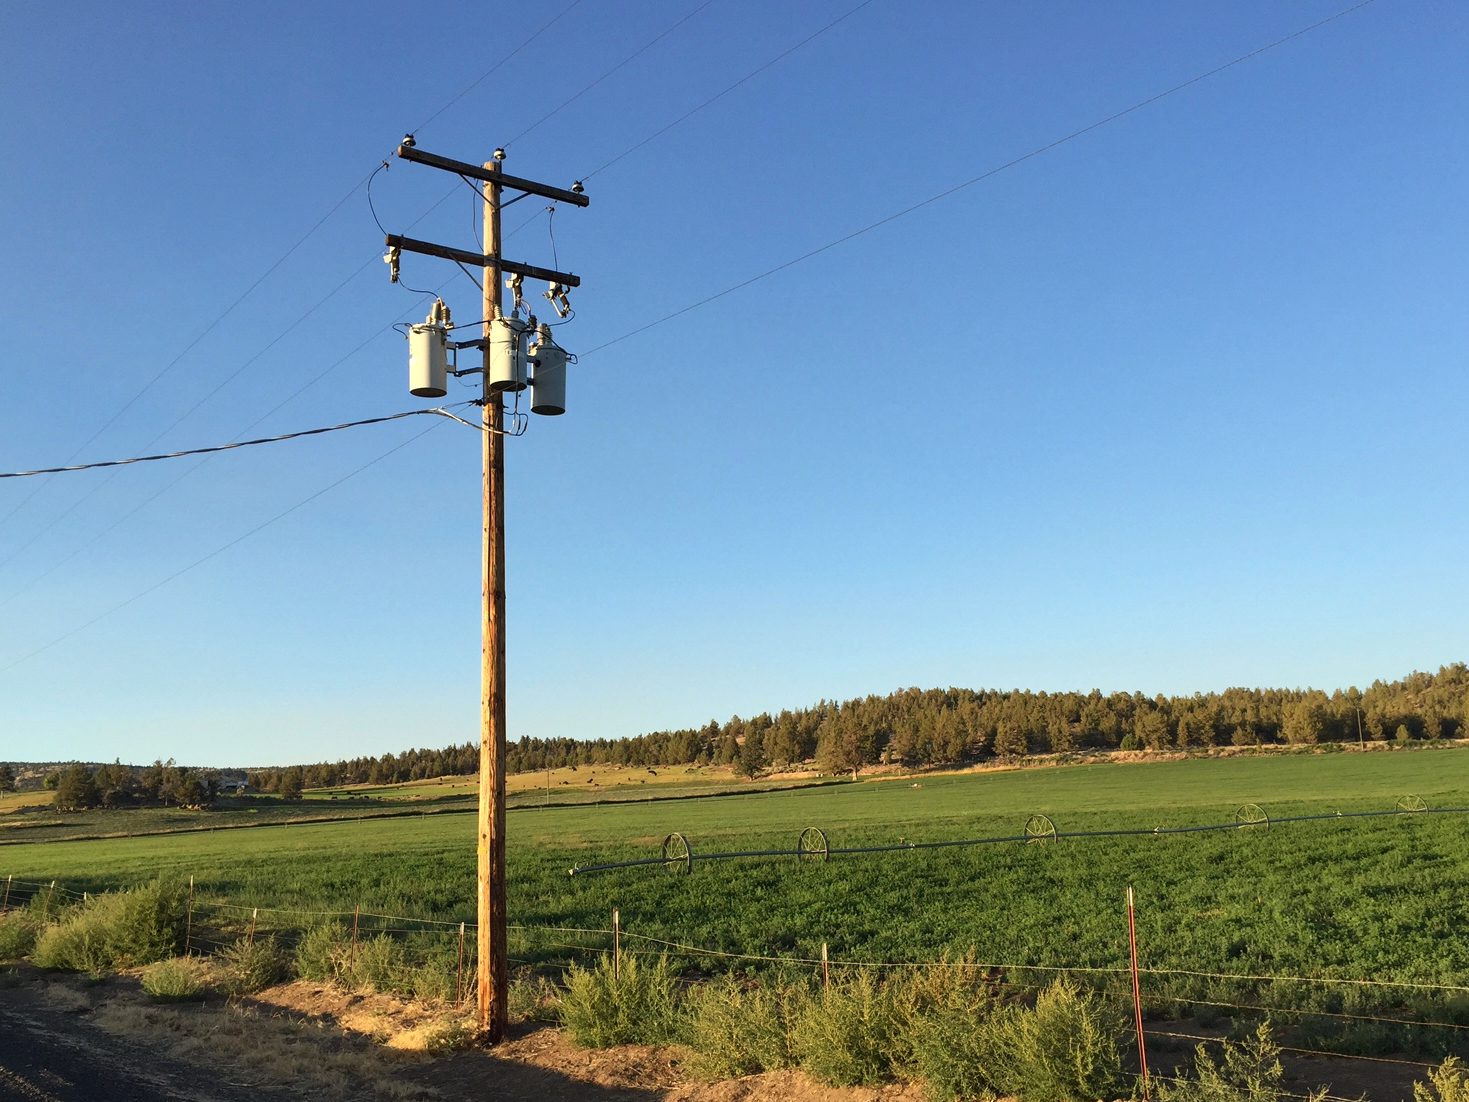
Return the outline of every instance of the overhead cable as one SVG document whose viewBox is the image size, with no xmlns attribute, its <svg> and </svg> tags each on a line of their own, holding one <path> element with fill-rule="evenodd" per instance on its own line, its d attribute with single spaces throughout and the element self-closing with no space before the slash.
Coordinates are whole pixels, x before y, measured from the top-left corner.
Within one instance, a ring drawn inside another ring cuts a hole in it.
<svg viewBox="0 0 1469 1102">
<path fill-rule="evenodd" d="M 247 447 L 284 441 L 388 422 L 421 415 L 437 415 L 465 423 L 469 423 L 440 407 L 405 411 L 394 414 L 294 432 L 274 436 L 180 451 L 68 466 L 24 471 L 0 473 L 0 479 L 19 478 L 40 475 L 65 473 L 216 453 Z"/>
<path fill-rule="evenodd" d="M 582 180 L 588 180 L 656 139 L 743 85 L 871 4 L 875 0 L 862 0 L 857 5 L 725 88 L 593 170 L 583 175 Z"/>
<path fill-rule="evenodd" d="M 645 44 L 524 129 L 512 138 L 502 144 L 502 148 L 506 149 L 580 98 L 634 60 L 691 19 L 713 4 L 716 0 L 705 0 L 700 5 L 685 15 Z"/>
<path fill-rule="evenodd" d="M 1120 110 L 876 221 L 634 329 L 590 349 L 583 356 L 598 352 L 736 292 L 909 215 L 1114 122 L 1364 8 L 1377 0 L 1360 0 L 1360 2 Z"/>
<path fill-rule="evenodd" d="M 295 253 L 373 177 L 378 169 L 374 168 L 346 192 L 269 267 L 217 316 L 187 345 L 67 458 L 68 463 L 80 455 L 230 315 Z M 583 0 L 573 0 L 566 8 L 538 29 L 416 127 L 415 132 L 432 122 L 497 71 L 580 4 Z M 0 518 L 0 525 L 4 524 L 45 488 L 42 482 Z"/>
<path fill-rule="evenodd" d="M 440 425 L 436 423 L 391 448 L 293 505 L 182 568 L 72 629 L 0 668 L 0 674 L 4 674 L 148 595 L 172 581 L 186 574 L 291 514 L 424 436 Z M 411 411 L 417 413 L 430 411 Z"/>
</svg>

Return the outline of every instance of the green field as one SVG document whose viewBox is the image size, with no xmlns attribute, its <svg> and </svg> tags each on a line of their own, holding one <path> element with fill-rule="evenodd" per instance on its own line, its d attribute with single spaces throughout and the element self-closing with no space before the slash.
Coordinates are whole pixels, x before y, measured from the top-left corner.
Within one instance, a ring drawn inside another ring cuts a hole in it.
<svg viewBox="0 0 1469 1102">
<path fill-rule="evenodd" d="M 1352 977 L 1469 985 L 1469 815 L 1408 815 L 1281 824 L 1267 830 L 1084 839 L 838 857 L 823 865 L 773 858 L 697 863 L 687 878 L 647 867 L 568 877 L 569 866 L 654 855 L 668 832 L 684 832 L 697 852 L 792 846 L 803 827 L 821 825 L 834 847 L 1016 834 L 1029 814 L 1044 811 L 1062 831 L 1223 823 L 1246 801 L 1280 815 L 1391 809 L 1400 795 L 1416 793 L 1432 807 L 1469 806 L 1469 751 L 1450 749 L 1202 759 L 1140 764 L 1105 764 L 891 780 L 711 799 L 512 811 L 509 817 L 510 907 L 513 924 L 604 929 L 615 906 L 631 932 L 736 953 L 814 957 L 824 941 L 835 959 L 917 962 L 968 951 L 997 964 L 1106 967 L 1127 961 L 1123 890 L 1136 887 L 1141 952 L 1150 967 L 1251 974 Z M 201 894 L 252 905 L 404 915 L 453 921 L 474 919 L 474 821 L 454 814 L 147 838 L 0 847 L 0 876 L 59 881 L 73 889 L 94 891 L 159 876 L 193 876 Z M 1240 986 L 1177 979 L 1151 985 L 1161 996 L 1240 996 Z M 1276 988 L 1274 995 L 1302 1005 L 1343 1005 L 1340 994 Z M 1346 999 L 1350 1006 L 1399 1004 L 1402 995 L 1366 989 Z M 526 942 L 528 958 L 555 955 Z"/>
<path fill-rule="evenodd" d="M 348 819 L 475 812 L 478 799 L 478 778 L 450 777 L 392 785 L 365 785 L 309 790 L 296 800 L 284 800 L 274 794 L 254 793 L 237 797 L 221 797 L 209 811 L 201 812 L 175 807 L 148 807 L 58 814 L 52 806 L 52 793 L 35 791 L 0 795 L 0 846 L 12 843 L 208 831 Z M 614 766 L 554 770 L 549 780 L 544 773 L 509 776 L 506 799 L 510 808 L 633 802 L 765 791 L 830 783 L 813 777 L 757 781 L 739 778 L 727 767 L 672 766 L 655 769 Z"/>
</svg>

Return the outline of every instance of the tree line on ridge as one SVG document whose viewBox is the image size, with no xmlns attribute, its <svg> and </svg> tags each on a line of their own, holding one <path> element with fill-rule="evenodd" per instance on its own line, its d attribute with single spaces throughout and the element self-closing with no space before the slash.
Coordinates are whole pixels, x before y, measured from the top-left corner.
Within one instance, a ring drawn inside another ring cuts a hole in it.
<svg viewBox="0 0 1469 1102">
<path fill-rule="evenodd" d="M 1170 697 L 1128 693 L 913 688 L 799 709 L 623 738 L 523 738 L 507 746 L 509 773 L 588 765 L 662 766 L 688 764 L 726 764 L 747 776 L 814 763 L 822 773 L 847 773 L 883 762 L 915 767 L 965 764 L 989 759 L 1107 749 L 1164 751 L 1230 745 L 1343 743 L 1360 741 L 1411 743 L 1469 736 L 1469 666 L 1455 662 L 1434 674 L 1417 672 L 1398 680 L 1338 691 L 1229 688 L 1222 692 Z M 263 791 L 401 782 L 477 772 L 478 745 L 467 743 L 436 750 L 422 749 L 301 766 L 250 771 L 249 784 Z"/>
</svg>

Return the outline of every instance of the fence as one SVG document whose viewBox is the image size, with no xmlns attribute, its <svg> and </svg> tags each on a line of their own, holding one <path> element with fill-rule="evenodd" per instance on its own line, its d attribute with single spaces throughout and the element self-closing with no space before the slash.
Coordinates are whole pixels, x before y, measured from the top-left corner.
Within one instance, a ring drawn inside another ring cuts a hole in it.
<svg viewBox="0 0 1469 1102">
<path fill-rule="evenodd" d="M 1146 1018 L 1145 1038 L 1197 1041 L 1204 1037 L 1166 1028 L 1168 1023 L 1196 1015 L 1269 1019 L 1289 1032 L 1285 1052 L 1427 1069 L 1448 1054 L 1469 1052 L 1469 984 L 1321 975 L 1310 976 L 1141 967 L 1141 1009 Z M 198 895 L 189 885 L 184 938 L 185 953 L 211 955 L 260 938 L 274 938 L 287 952 L 312 953 L 312 936 L 329 946 L 338 978 L 351 985 L 460 1004 L 470 998 L 476 979 L 475 924 L 386 914 L 356 906 L 350 910 L 312 910 L 258 906 Z M 785 954 L 718 949 L 630 929 L 615 909 L 606 928 L 542 925 L 509 927 L 511 958 L 524 974 L 559 975 L 567 966 L 609 957 L 617 968 L 626 957 L 666 957 L 690 982 L 719 970 L 803 975 L 826 988 L 861 970 L 890 975 L 921 969 L 964 968 L 973 970 L 1002 997 L 1024 999 L 1063 975 L 1127 1004 L 1133 1002 L 1132 970 L 1124 965 L 1066 965 L 982 960 L 876 961 L 833 956 L 824 942 L 818 952 Z M 59 883 L 6 878 L 0 882 L 0 913 L 24 908 L 41 918 L 57 918 L 88 897 Z"/>
</svg>

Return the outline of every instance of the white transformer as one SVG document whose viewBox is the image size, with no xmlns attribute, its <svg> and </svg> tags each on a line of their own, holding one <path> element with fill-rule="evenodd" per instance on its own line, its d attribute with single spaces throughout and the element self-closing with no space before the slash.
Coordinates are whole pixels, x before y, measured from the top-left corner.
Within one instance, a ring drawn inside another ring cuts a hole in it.
<svg viewBox="0 0 1469 1102">
<path fill-rule="evenodd" d="M 545 415 L 559 415 L 565 413 L 567 353 L 555 343 L 548 326 L 542 324 L 537 331 L 537 342 L 531 349 L 533 362 L 537 365 L 531 381 L 532 387 L 531 413 Z"/>
<path fill-rule="evenodd" d="M 502 315 L 496 316 L 491 326 L 490 336 L 489 379 L 488 384 L 491 391 L 521 391 L 527 387 L 526 374 L 528 324 L 517 318 L 507 318 Z"/>
<path fill-rule="evenodd" d="M 446 395 L 447 357 L 447 330 L 441 323 L 431 320 L 410 327 L 408 335 L 409 347 L 409 388 L 412 395 L 425 398 L 438 398 Z"/>
</svg>

